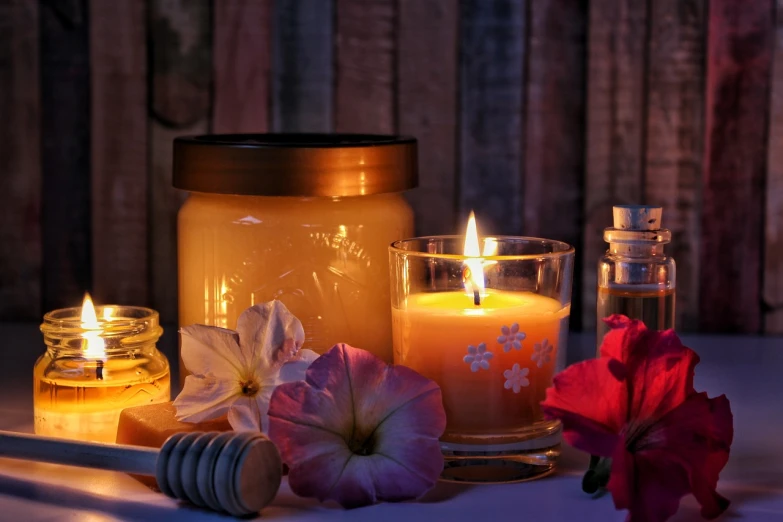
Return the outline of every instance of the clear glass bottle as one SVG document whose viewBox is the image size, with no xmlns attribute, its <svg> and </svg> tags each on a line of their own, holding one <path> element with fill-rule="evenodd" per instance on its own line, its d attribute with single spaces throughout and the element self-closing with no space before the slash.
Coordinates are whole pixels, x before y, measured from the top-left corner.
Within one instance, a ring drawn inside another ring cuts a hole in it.
<svg viewBox="0 0 783 522">
<path fill-rule="evenodd" d="M 57 310 L 45 314 L 41 329 L 47 349 L 34 365 L 34 430 L 36 434 L 57 437 L 102 442 L 115 442 L 120 413 L 124 408 L 170 401 L 170 373 L 168 360 L 155 346 L 162 333 L 157 312 L 148 308 L 109 305 L 94 307 L 99 319 L 95 325 L 87 326 L 82 320 L 82 309 L 77 307 Z"/>
<path fill-rule="evenodd" d="M 641 319 L 648 328 L 660 330 L 674 328 L 675 319 L 676 268 L 674 259 L 665 254 L 663 248 L 671 239 L 671 231 L 661 228 L 662 208 L 653 206 L 621 205 L 613 207 L 614 226 L 605 229 L 604 240 L 609 243 L 609 248 L 598 264 L 597 313 L 597 339 L 599 347 L 609 329 L 602 320 L 613 314 L 622 314 L 634 319 Z"/>
</svg>

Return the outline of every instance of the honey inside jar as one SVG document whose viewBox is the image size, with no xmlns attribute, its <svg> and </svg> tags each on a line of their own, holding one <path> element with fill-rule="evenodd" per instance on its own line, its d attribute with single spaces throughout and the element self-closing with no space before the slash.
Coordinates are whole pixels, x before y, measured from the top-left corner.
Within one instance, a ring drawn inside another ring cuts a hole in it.
<svg viewBox="0 0 783 522">
<path fill-rule="evenodd" d="M 238 316 L 249 306 L 279 298 L 303 323 L 306 338 L 303 346 L 321 353 L 340 341 L 368 350 L 387 361 L 393 359 L 387 246 L 395 240 L 414 235 L 413 213 L 401 192 L 416 185 L 415 140 L 395 137 L 354 135 L 269 135 L 202 136 L 207 145 L 194 138 L 175 141 L 175 186 L 192 192 L 178 215 L 179 325 L 203 324 L 235 329 Z"/>
</svg>

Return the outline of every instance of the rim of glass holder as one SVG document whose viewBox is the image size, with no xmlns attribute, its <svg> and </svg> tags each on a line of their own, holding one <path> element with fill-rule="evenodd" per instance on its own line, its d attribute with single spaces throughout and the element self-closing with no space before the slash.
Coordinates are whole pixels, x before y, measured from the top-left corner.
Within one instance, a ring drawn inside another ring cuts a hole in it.
<svg viewBox="0 0 783 522">
<path fill-rule="evenodd" d="M 557 258 L 575 254 L 575 248 L 571 245 L 562 241 L 536 237 L 524 236 L 494 235 L 481 237 L 478 242 L 482 243 L 487 240 L 494 240 L 499 243 L 524 243 L 531 244 L 536 243 L 560 246 L 562 250 L 532 254 L 489 255 L 469 256 L 462 254 L 432 253 L 402 248 L 403 245 L 419 241 L 424 242 L 428 240 L 456 240 L 464 242 L 465 237 L 460 235 L 441 235 L 437 236 L 424 236 L 398 240 L 391 243 L 388 249 L 392 252 L 404 254 L 417 257 L 459 260 L 478 259 L 493 261 L 535 260 L 545 258 Z"/>
<path fill-rule="evenodd" d="M 96 305 L 95 309 L 97 318 L 102 318 L 106 308 L 113 310 L 112 320 L 103 321 L 99 329 L 82 327 L 81 314 L 82 307 L 71 307 L 54 310 L 45 314 L 40 328 L 47 346 L 56 349 L 82 351 L 84 346 L 85 333 L 101 331 L 99 337 L 105 340 L 104 350 L 107 354 L 118 353 L 137 348 L 143 345 L 156 342 L 164 332 L 159 323 L 159 313 L 155 310 L 146 307 L 122 305 Z"/>
</svg>

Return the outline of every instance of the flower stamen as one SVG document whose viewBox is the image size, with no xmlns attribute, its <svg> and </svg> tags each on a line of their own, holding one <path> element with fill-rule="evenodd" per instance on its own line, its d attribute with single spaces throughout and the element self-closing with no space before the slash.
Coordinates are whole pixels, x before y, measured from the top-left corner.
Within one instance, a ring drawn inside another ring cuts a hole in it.
<svg viewBox="0 0 783 522">
<path fill-rule="evenodd" d="M 348 441 L 349 449 L 356 455 L 363 456 L 367 456 L 372 454 L 374 450 L 374 437 L 370 436 L 363 440 L 354 437 L 352 440 Z"/>
<path fill-rule="evenodd" d="M 241 391 L 242 395 L 250 397 L 255 397 L 258 393 L 262 387 L 254 380 L 249 380 L 247 381 L 241 382 Z"/>
</svg>

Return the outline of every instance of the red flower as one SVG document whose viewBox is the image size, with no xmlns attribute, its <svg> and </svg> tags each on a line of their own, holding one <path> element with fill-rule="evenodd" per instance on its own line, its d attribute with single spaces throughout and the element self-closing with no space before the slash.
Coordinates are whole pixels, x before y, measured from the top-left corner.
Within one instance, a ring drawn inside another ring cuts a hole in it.
<svg viewBox="0 0 783 522">
<path fill-rule="evenodd" d="M 728 460 L 733 434 L 733 420 L 728 399 L 724 395 L 711 399 L 693 389 L 694 368 L 699 361 L 698 354 L 683 345 L 672 329 L 661 332 L 648 330 L 642 322 L 619 315 L 614 315 L 605 320 L 612 329 L 605 337 L 601 347 L 601 357 L 573 365 L 556 376 L 541 407 L 548 418 L 562 420 L 564 437 L 572 446 L 595 455 L 612 459 L 610 478 L 607 487 L 612 494 L 616 509 L 629 509 L 628 522 L 664 522 L 677 511 L 681 497 L 691 492 L 701 505 L 701 516 L 710 519 L 717 517 L 728 507 L 729 501 L 716 492 L 718 476 Z"/>
</svg>

